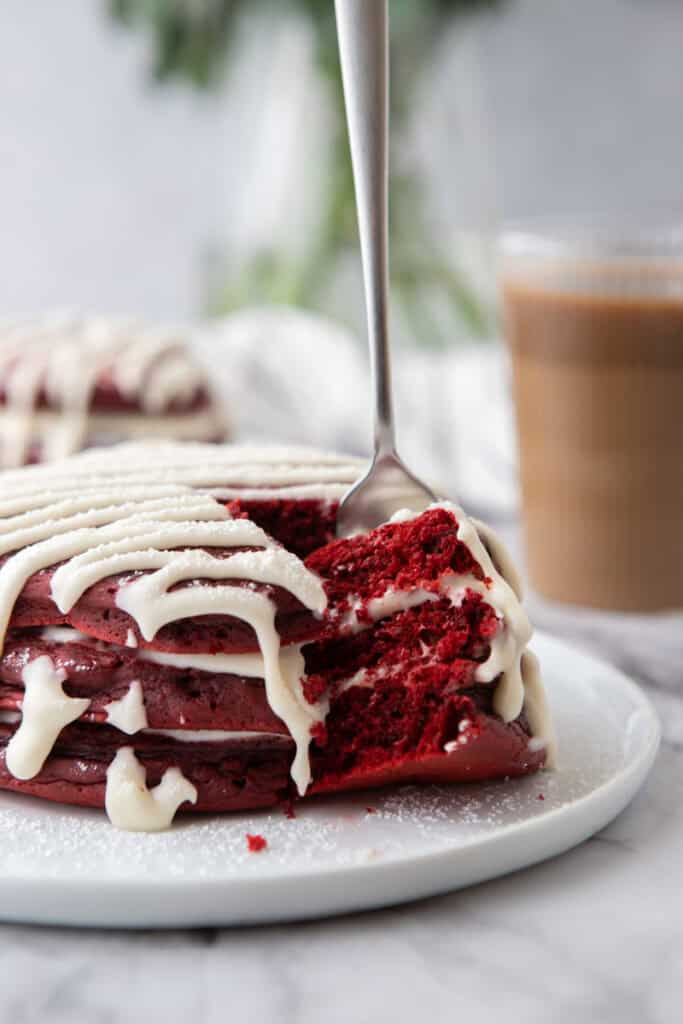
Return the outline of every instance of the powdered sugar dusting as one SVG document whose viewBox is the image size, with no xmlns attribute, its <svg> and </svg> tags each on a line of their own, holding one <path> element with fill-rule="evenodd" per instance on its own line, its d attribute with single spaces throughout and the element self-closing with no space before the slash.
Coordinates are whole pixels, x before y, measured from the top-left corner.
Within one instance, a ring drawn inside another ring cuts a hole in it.
<svg viewBox="0 0 683 1024">
<path fill-rule="evenodd" d="M 446 851 L 453 853 L 489 840 L 501 841 L 523 824 L 541 820 L 586 797 L 625 768 L 633 745 L 622 720 L 615 719 L 608 676 L 583 681 L 577 671 L 567 683 L 562 680 L 563 668 L 543 649 L 551 700 L 561 736 L 563 756 L 557 770 L 530 777 L 466 786 L 403 787 L 297 803 L 295 818 L 288 818 L 281 806 L 269 812 L 216 816 L 178 815 L 173 831 L 142 836 L 110 829 L 101 812 L 51 805 L 13 794 L 0 793 L 0 829 L 4 838 L 0 854 L 0 879 L 74 879 L 101 884 L 118 881 L 153 885 L 161 880 L 181 885 L 198 881 L 236 883 L 249 878 L 295 878 L 347 868 L 382 867 Z M 269 856 L 255 857 L 248 852 L 244 833 L 267 836 Z"/>
</svg>

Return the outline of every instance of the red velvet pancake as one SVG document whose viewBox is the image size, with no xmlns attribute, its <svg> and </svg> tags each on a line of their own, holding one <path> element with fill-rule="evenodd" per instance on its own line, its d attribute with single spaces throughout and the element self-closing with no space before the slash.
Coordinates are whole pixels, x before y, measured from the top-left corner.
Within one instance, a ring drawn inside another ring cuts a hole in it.
<svg viewBox="0 0 683 1024">
<path fill-rule="evenodd" d="M 144 639 L 135 621 L 114 603 L 119 587 L 131 577 L 120 575 L 109 577 L 89 589 L 67 614 L 60 613 L 50 596 L 50 585 L 55 567 L 37 573 L 30 577 L 17 600 L 11 618 L 11 628 L 18 629 L 35 626 L 69 625 L 91 637 L 114 644 L 125 645 L 133 633 L 136 646 L 171 652 L 242 653 L 258 651 L 258 642 L 252 628 L 233 616 L 196 616 L 191 621 L 181 620 L 162 627 L 151 642 Z M 283 643 L 298 642 L 317 636 L 320 630 L 319 623 L 293 596 L 278 586 L 259 586 L 259 590 L 268 595 L 278 606 L 277 627 Z M 254 587 L 249 582 L 233 581 L 230 585 L 238 587 Z"/>
<path fill-rule="evenodd" d="M 34 559 L 11 605 L 0 669 L 0 786 L 60 802 L 108 807 L 119 751 L 131 751 L 151 793 L 170 769 L 178 770 L 196 799 L 182 801 L 181 810 L 226 811 L 262 807 L 299 796 L 406 781 L 450 783 L 520 775 L 540 769 L 552 754 L 552 735 L 531 655 L 524 653 L 530 632 L 505 555 L 491 534 L 446 502 L 414 517 L 407 514 L 367 535 L 331 541 L 338 498 L 357 471 L 357 463 L 314 454 L 207 448 L 194 445 L 130 448 L 70 459 L 53 471 L 30 469 L 0 476 L 0 544 L 6 544 L 0 571 L 0 607 L 20 557 Z M 12 767 L 46 705 L 64 698 L 89 701 L 78 717 L 59 728 L 40 769 L 26 778 Z M 186 493 L 205 495 L 212 516 L 217 540 L 210 547 L 193 540 L 196 521 L 182 522 L 174 495 L 161 493 L 168 483 Z M 94 563 L 94 581 L 62 612 L 53 593 L 57 569 L 78 578 Z M 145 724 L 129 734 L 108 715 L 138 687 Z M 80 548 L 79 524 L 92 492 L 104 511 Z M 153 510 L 125 499 L 147 469 Z M 143 619 L 157 603 L 176 610 L 151 634 Z M 166 548 L 163 539 L 171 521 L 186 533 L 188 546 Z M 27 670 L 41 659 L 49 668 L 44 681 L 28 681 Z M 62 545 L 72 545 L 51 565 L 40 544 Z M 110 558 L 132 560 L 125 571 L 108 572 Z M 27 547 L 18 543 L 37 522 L 40 535 Z M 223 602 L 221 614 L 205 614 L 214 596 Z M 5 497 L 11 514 L 1 518 Z M 126 604 L 120 594 L 139 594 Z"/>
<path fill-rule="evenodd" d="M 221 441 L 227 437 L 226 420 L 203 372 L 182 333 L 149 327 L 135 321 L 58 315 L 18 321 L 0 326 L 0 466 L 12 467 L 60 458 L 82 448 L 144 437 L 175 438 L 182 440 Z"/>
</svg>

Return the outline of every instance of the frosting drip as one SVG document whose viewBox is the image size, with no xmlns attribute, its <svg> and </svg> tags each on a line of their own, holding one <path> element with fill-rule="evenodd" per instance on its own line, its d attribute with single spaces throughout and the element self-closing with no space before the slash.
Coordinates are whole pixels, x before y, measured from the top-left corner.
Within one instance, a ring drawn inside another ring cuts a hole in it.
<svg viewBox="0 0 683 1024">
<path fill-rule="evenodd" d="M 6 764 L 8 769 L 16 778 L 25 780 L 32 778 L 40 772 L 59 734 L 64 727 L 79 718 L 89 707 L 90 700 L 81 698 L 70 698 L 64 693 L 62 685 L 66 678 L 65 671 L 56 669 L 49 656 L 42 656 L 26 664 L 21 675 L 25 690 L 22 706 L 22 715 L 19 727 L 11 738 L 6 751 Z"/>
<path fill-rule="evenodd" d="M 467 547 L 484 572 L 485 582 L 471 578 L 457 584 L 458 597 L 461 590 L 463 599 L 467 590 L 480 594 L 494 610 L 500 622 L 500 629 L 491 641 L 489 657 L 476 670 L 476 681 L 488 683 L 500 676 L 494 697 L 494 710 L 507 722 L 517 719 L 524 705 L 524 685 L 521 669 L 522 654 L 531 638 L 532 630 L 527 616 L 513 587 L 504 579 L 494 564 L 494 557 L 501 565 L 510 561 L 502 545 L 491 531 L 487 531 L 487 545 L 491 552 L 485 547 L 474 523 L 459 509 L 453 509 L 459 524 L 458 537 Z"/>
<path fill-rule="evenodd" d="M 385 594 L 369 602 L 367 608 L 370 618 L 375 621 L 386 616 L 445 596 L 456 606 L 462 603 L 469 593 L 477 593 L 492 607 L 501 627 L 491 641 L 488 657 L 476 668 L 475 677 L 479 683 L 490 683 L 497 679 L 493 702 L 494 711 L 506 722 L 514 721 L 525 708 L 534 738 L 546 746 L 548 767 L 554 755 L 555 743 L 549 714 L 535 656 L 526 650 L 533 631 L 521 602 L 521 586 L 518 575 L 505 546 L 488 526 L 468 517 L 461 508 L 447 501 L 433 503 L 429 508 L 442 508 L 453 513 L 458 523 L 458 538 L 468 549 L 483 571 L 484 581 L 472 575 L 443 576 L 436 592 L 419 589 L 403 592 L 387 590 Z M 405 522 L 416 517 L 410 510 L 401 509 L 392 517 L 391 522 Z M 344 625 L 353 630 L 364 628 L 353 610 Z"/>
<path fill-rule="evenodd" d="M 58 564 L 51 581 L 51 595 L 60 612 L 67 614 L 88 588 L 107 577 L 131 573 L 119 588 L 115 603 L 133 619 L 144 638 L 151 642 L 160 628 L 169 623 L 206 614 L 233 616 L 252 626 L 261 652 L 249 661 L 250 671 L 264 679 L 268 703 L 289 730 L 296 746 L 291 776 L 302 794 L 311 780 L 308 753 L 312 727 L 326 716 L 326 703 L 310 704 L 303 695 L 304 660 L 299 646 L 281 649 L 274 601 L 256 588 L 235 586 L 236 581 L 279 586 L 297 598 L 306 609 L 320 616 L 327 603 L 322 583 L 296 556 L 283 549 L 250 520 L 236 519 L 210 495 L 176 482 L 172 472 L 168 483 L 130 486 L 99 477 L 93 490 L 84 495 L 81 481 L 70 476 L 68 460 L 48 475 L 58 489 L 43 488 L 38 472 L 33 487 L 26 486 L 22 495 L 10 487 L 11 498 L 0 504 L 0 554 L 13 553 L 0 569 L 0 642 L 4 640 L 14 604 L 31 574 Z M 109 709 L 111 714 L 128 716 L 131 707 Z M 19 474 L 23 482 L 35 475 L 29 469 Z M 250 549 L 224 555 L 231 548 Z M 225 660 L 223 671 L 234 671 Z M 193 585 L 173 589 L 186 581 Z M 219 548 L 222 558 L 210 553 Z"/>
<path fill-rule="evenodd" d="M 130 735 L 147 728 L 148 722 L 144 702 L 144 698 L 141 684 L 139 680 L 134 680 L 125 695 L 118 700 L 111 702 L 105 706 L 106 718 L 107 723 Z"/>
<path fill-rule="evenodd" d="M 57 565 L 51 580 L 51 599 L 67 615 L 88 589 L 107 577 L 122 577 L 115 598 L 116 606 L 130 616 L 148 643 L 167 624 L 204 615 L 233 616 L 251 626 L 260 650 L 250 654 L 171 654 L 141 648 L 137 657 L 162 664 L 263 679 L 270 708 L 283 722 L 296 745 L 291 774 L 302 795 L 310 782 L 309 746 L 312 729 L 327 717 L 327 700 L 311 704 L 304 695 L 305 664 L 301 645 L 281 646 L 275 622 L 277 607 L 260 585 L 282 587 L 314 615 L 323 615 L 327 601 L 321 580 L 249 519 L 234 519 L 215 497 L 250 494 L 262 498 L 311 496 L 318 500 L 337 499 L 357 476 L 361 462 L 297 449 L 242 449 L 214 445 L 120 445 L 113 460 L 111 451 L 86 452 L 53 466 L 40 466 L 3 474 L 0 501 L 0 555 L 9 556 L 0 568 L 0 647 L 8 627 L 13 606 L 31 575 Z M 476 667 L 476 681 L 495 684 L 494 709 L 508 723 L 525 708 L 534 739 L 546 747 L 549 763 L 554 755 L 554 740 L 535 658 L 525 650 L 532 631 L 521 605 L 518 581 L 504 549 L 489 530 L 446 501 L 436 505 L 453 513 L 458 523 L 458 539 L 467 546 L 486 577 L 445 575 L 436 590 L 391 590 L 368 604 L 370 618 L 377 620 L 442 596 L 459 605 L 470 592 L 479 593 L 495 612 L 500 624 L 485 661 Z M 90 703 L 67 698 L 61 687 L 64 677 L 45 656 L 27 666 L 22 723 L 8 746 L 8 768 L 23 779 L 38 772 L 61 728 L 81 715 Z M 166 827 L 181 802 L 196 799 L 196 789 L 174 768 L 152 792 L 147 789 L 144 771 L 130 746 L 119 751 L 107 774 L 107 810 L 114 824 L 133 829 Z M 107 705 L 107 722 L 127 733 L 149 732 L 186 742 L 215 742 L 233 735 L 210 730 L 148 730 L 141 684 L 136 681 L 122 698 Z M 74 630 L 51 626 L 42 635 L 57 641 L 84 639 Z M 342 625 L 351 630 L 365 628 L 352 608 Z M 131 370 L 120 387 L 133 387 Z M 346 685 L 364 685 L 359 674 Z M 404 510 L 399 516 L 404 521 L 415 516 Z M 135 633 L 130 629 L 128 643 L 135 646 Z"/>
<path fill-rule="evenodd" d="M 288 734 L 280 733 L 270 733 L 255 731 L 210 730 L 206 729 L 198 730 L 144 729 L 145 735 L 154 735 L 166 737 L 182 743 L 212 743 L 229 741 L 242 742 L 249 742 L 255 739 L 269 741 L 276 739 L 289 739 Z"/>
<path fill-rule="evenodd" d="M 150 791 L 147 787 L 145 771 L 131 747 L 122 747 L 117 753 L 107 770 L 105 806 L 108 817 L 114 826 L 127 831 L 153 832 L 163 830 L 169 827 L 179 806 L 185 802 L 195 803 L 197 799 L 197 788 L 185 778 L 179 768 L 167 768 L 160 783 Z"/>
<path fill-rule="evenodd" d="M 529 745 L 542 744 L 546 749 L 546 768 L 555 768 L 557 763 L 557 741 L 544 688 L 541 680 L 539 660 L 533 652 L 527 650 L 523 653 L 521 670 L 525 688 L 525 699 L 524 706 L 533 738 Z"/>
</svg>

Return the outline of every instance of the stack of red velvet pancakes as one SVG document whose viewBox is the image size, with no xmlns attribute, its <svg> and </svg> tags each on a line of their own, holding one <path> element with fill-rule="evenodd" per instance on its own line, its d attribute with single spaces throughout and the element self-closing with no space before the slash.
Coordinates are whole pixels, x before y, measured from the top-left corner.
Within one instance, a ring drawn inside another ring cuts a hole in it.
<svg viewBox="0 0 683 1024">
<path fill-rule="evenodd" d="M 210 391 L 206 375 L 193 356 L 183 332 L 147 326 L 136 321 L 61 315 L 0 324 L 0 468 L 58 459 L 86 447 L 144 438 L 207 441 L 225 440 L 226 420 Z"/>
<path fill-rule="evenodd" d="M 535 658 L 526 648 L 531 631 L 520 601 L 515 571 L 491 532 L 446 501 L 417 516 L 404 509 L 388 523 L 363 536 L 333 540 L 338 500 L 363 467 L 358 460 L 301 450 L 149 442 L 90 451 L 50 464 L 0 473 L 0 786 L 51 800 L 106 808 L 112 823 L 126 829 L 153 830 L 168 826 L 177 810 L 224 811 L 265 807 L 307 795 L 405 781 L 457 782 L 519 775 L 537 770 L 552 760 L 552 732 Z"/>
</svg>

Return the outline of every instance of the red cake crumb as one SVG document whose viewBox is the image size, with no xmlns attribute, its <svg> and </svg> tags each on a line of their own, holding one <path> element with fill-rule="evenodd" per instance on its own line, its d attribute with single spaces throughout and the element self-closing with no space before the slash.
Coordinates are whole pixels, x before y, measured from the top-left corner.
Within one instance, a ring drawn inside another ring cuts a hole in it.
<svg viewBox="0 0 683 1024">
<path fill-rule="evenodd" d="M 325 724 L 321 722 L 317 722 L 311 727 L 310 732 L 312 738 L 319 747 L 324 747 L 327 742 L 327 730 Z"/>
<path fill-rule="evenodd" d="M 351 687 L 337 697 L 332 704 L 326 723 L 326 744 L 322 748 L 315 742 L 310 749 L 315 778 L 344 777 L 417 755 L 441 754 L 446 744 L 458 740 L 460 721 L 476 723 L 484 702 L 491 699 L 490 694 L 472 690 L 464 692 L 449 679 L 448 673 L 433 673 L 428 669 L 424 675 L 413 677 L 407 686 L 400 677 L 378 680 L 373 687 Z M 478 727 L 474 724 L 469 727 L 474 734 Z"/>
<path fill-rule="evenodd" d="M 544 801 L 544 794 L 539 794 L 538 797 L 539 800 Z"/>
<path fill-rule="evenodd" d="M 376 808 L 369 806 L 367 806 L 365 810 L 367 814 L 373 814 L 377 813 Z"/>
<path fill-rule="evenodd" d="M 250 853 L 258 853 L 267 848 L 267 841 L 263 836 L 256 834 L 251 834 L 247 833 L 246 836 L 248 849 Z"/>
</svg>

